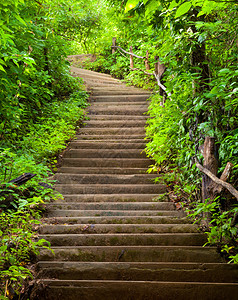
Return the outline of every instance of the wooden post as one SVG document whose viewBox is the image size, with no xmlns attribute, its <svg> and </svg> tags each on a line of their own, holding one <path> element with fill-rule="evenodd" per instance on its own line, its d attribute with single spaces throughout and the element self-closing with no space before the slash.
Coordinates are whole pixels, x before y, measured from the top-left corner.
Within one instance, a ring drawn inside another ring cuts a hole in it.
<svg viewBox="0 0 238 300">
<path fill-rule="evenodd" d="M 163 77 L 163 75 L 166 69 L 165 65 L 159 62 L 159 56 L 155 56 L 155 73 L 161 83 L 163 84 L 162 80 L 161 80 Z M 165 106 L 164 105 L 166 98 L 166 94 L 162 88 L 160 86 L 160 88 L 159 92 L 162 97 L 163 95 L 163 99 L 161 103 L 161 106 Z"/>
<path fill-rule="evenodd" d="M 116 48 L 116 37 L 113 37 L 112 40 L 112 54 L 114 54 L 116 50 L 115 46 Z"/>
<path fill-rule="evenodd" d="M 134 69 L 133 55 L 130 55 L 130 69 Z M 130 48 L 130 52 L 133 53 L 133 49 L 131 45 Z"/>
<path fill-rule="evenodd" d="M 148 59 L 149 59 L 149 51 L 147 50 L 146 52 L 145 65 L 146 70 L 150 70 L 150 67 Z"/>
<path fill-rule="evenodd" d="M 204 145 L 201 146 L 200 149 L 204 158 L 204 160 L 203 167 L 210 171 L 210 172 L 216 176 L 217 175 L 218 167 L 218 162 L 215 156 L 215 139 L 216 138 L 207 136 L 208 137 L 205 137 Z M 209 201 L 210 203 L 214 199 L 213 186 L 213 181 L 208 175 L 204 174 L 202 176 L 202 199 L 203 203 L 204 203 L 206 199 L 210 199 Z M 208 228 L 211 219 L 211 215 L 208 211 L 206 214 L 205 212 L 203 216 L 205 219 L 205 224 Z"/>
<path fill-rule="evenodd" d="M 158 69 L 159 61 L 159 57 L 157 56 L 154 57 L 155 61 L 155 65 L 154 65 L 156 77 L 158 74 Z"/>
<path fill-rule="evenodd" d="M 215 156 L 215 138 L 213 137 L 206 137 L 205 140 L 203 148 L 203 152 L 204 162 L 203 166 L 216 176 L 217 175 L 218 167 L 218 162 Z M 214 198 L 213 187 L 213 182 L 208 176 L 204 174 L 203 176 L 202 185 L 202 195 L 203 201 L 204 201 L 209 198 L 212 200 Z"/>
</svg>

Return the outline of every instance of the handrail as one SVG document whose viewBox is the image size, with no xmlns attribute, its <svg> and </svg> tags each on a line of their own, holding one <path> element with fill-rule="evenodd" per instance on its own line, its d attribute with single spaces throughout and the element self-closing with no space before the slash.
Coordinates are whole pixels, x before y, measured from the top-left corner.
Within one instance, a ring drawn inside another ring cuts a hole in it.
<svg viewBox="0 0 238 300">
<path fill-rule="evenodd" d="M 117 49 L 119 53 L 125 57 L 126 57 L 123 53 L 130 55 L 130 69 L 132 70 L 136 70 L 141 71 L 145 74 L 149 76 L 154 76 L 160 89 L 160 95 L 163 96 L 163 103 L 164 105 L 165 96 L 164 92 L 165 93 L 167 94 L 169 98 L 171 97 L 171 93 L 167 91 L 166 87 L 162 84 L 161 80 L 163 76 L 166 69 L 165 65 L 159 61 L 159 57 L 155 55 L 155 66 L 154 64 L 155 71 L 152 73 L 146 72 L 151 69 L 150 68 L 148 61 L 149 55 L 148 49 L 146 52 L 146 56 L 140 56 L 133 53 L 132 46 L 130 46 L 130 51 L 125 50 L 121 47 L 116 45 L 116 39 L 114 36 L 112 39 L 112 47 L 111 45 L 112 51 L 112 55 Z M 142 69 L 138 68 L 134 68 L 134 64 L 133 57 L 146 60 L 145 61 L 145 65 L 146 71 Z"/>
<path fill-rule="evenodd" d="M 125 50 L 119 46 L 110 46 L 113 48 L 119 49 L 125 53 L 133 56 L 137 58 L 143 59 L 147 58 L 144 56 L 140 56 L 133 54 L 135 53 L 129 52 Z"/>
</svg>

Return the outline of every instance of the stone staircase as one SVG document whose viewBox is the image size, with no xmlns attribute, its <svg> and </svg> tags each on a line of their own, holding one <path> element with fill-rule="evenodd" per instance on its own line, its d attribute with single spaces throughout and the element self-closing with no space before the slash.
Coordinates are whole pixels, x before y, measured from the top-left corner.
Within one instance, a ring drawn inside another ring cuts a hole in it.
<svg viewBox="0 0 238 300">
<path fill-rule="evenodd" d="M 57 181 L 56 189 L 64 195 L 64 199 L 48 205 L 48 214 L 44 224 L 40 230 L 40 237 L 50 241 L 55 254 L 42 248 L 37 266 L 39 288 L 30 299 L 68 300 L 99 299 L 128 299 L 191 300 L 210 299 L 208 300 L 238 299 L 237 268 L 222 261 L 215 248 L 202 246 L 206 240 L 205 236 L 198 231 L 196 226 L 189 223 L 182 211 L 177 211 L 172 202 L 158 202 L 158 196 L 166 192 L 166 186 L 161 184 L 153 184 L 154 174 L 146 174 L 146 170 L 151 163 L 143 151 L 145 144 L 144 137 L 148 92 L 132 87 L 128 87 L 107 75 L 72 67 L 72 72 L 84 79 L 91 94 L 91 105 L 88 110 L 90 119 L 80 131 L 64 155 L 62 165 L 55 177 Z"/>
</svg>

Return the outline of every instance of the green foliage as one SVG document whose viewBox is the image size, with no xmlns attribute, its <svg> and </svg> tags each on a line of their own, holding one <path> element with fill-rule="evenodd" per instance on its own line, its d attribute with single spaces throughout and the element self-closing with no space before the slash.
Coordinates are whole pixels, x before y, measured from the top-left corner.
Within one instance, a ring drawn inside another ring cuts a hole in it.
<svg viewBox="0 0 238 300">
<path fill-rule="evenodd" d="M 84 48 L 91 43 L 95 32 L 96 24 L 100 24 L 100 9 L 95 10 L 95 5 L 93 1 L 76 1 L 44 0 L 40 2 L 27 0 L 3 0 L 0 4 L 0 156 L 0 281 L 0 299 L 19 297 L 24 288 L 23 284 L 32 277 L 30 266 L 38 252 L 40 247 L 48 247 L 49 243 L 44 240 L 37 240 L 36 229 L 39 225 L 40 212 L 44 207 L 44 203 L 58 197 L 51 189 L 42 188 L 39 183 L 52 183 L 48 178 L 56 168 L 57 156 L 65 147 L 68 141 L 73 138 L 79 124 L 85 116 L 84 110 L 87 96 L 80 79 L 71 76 L 69 64 L 66 59 L 67 55 L 71 50 L 69 40 L 84 34 L 78 41 L 82 43 Z M 33 179 L 18 187 L 7 182 L 25 173 L 37 174 Z"/>
<path fill-rule="evenodd" d="M 22 205 L 18 211 L 9 211 L 0 213 L 0 280 L 0 290 L 3 295 L 11 296 L 20 295 L 22 287 L 25 281 L 34 278 L 29 268 L 29 264 L 39 253 L 39 248 L 42 247 L 49 249 L 50 244 L 45 239 L 37 239 L 36 227 L 40 224 L 38 220 L 39 214 L 35 207 L 34 209 L 31 208 L 39 204 L 39 199 L 35 197 L 30 200 L 26 205 Z M 15 294 L 11 294 L 12 290 Z"/>
<path fill-rule="evenodd" d="M 229 210 L 230 211 L 225 211 L 221 209 L 219 198 L 217 198 L 211 202 L 209 198 L 203 203 L 196 203 L 193 211 L 189 210 L 189 214 L 188 216 L 197 222 L 204 220 L 209 213 L 209 218 L 207 221 L 211 218 L 209 229 L 208 233 L 207 231 L 208 240 L 207 244 L 212 245 L 216 245 L 221 252 L 231 261 L 238 264 L 237 257 L 237 231 L 238 229 L 236 225 L 232 222 L 234 217 L 238 212 L 238 207 L 236 206 Z"/>
</svg>

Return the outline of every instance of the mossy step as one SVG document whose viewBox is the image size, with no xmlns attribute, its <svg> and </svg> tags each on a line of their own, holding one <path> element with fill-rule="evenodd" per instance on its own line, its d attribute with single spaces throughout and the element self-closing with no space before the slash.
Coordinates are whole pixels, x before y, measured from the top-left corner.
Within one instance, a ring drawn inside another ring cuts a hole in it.
<svg viewBox="0 0 238 300">
<path fill-rule="evenodd" d="M 131 106 L 138 108 L 138 107 L 143 108 L 148 108 L 149 104 L 150 104 L 149 101 L 136 101 L 132 102 L 120 101 L 117 102 L 117 101 L 108 102 L 110 101 L 104 102 L 98 102 L 94 101 L 92 107 L 94 108 L 101 107 L 105 108 L 116 107 L 121 107 L 123 108 L 128 106 L 129 107 L 133 107 Z"/>
<path fill-rule="evenodd" d="M 83 184 L 148 184 L 153 183 L 153 179 L 160 177 L 159 175 L 155 174 L 133 174 L 129 175 L 117 174 L 84 174 L 64 173 L 57 173 L 52 177 L 57 183 L 68 184 L 66 183 L 74 184 L 72 183 Z"/>
<path fill-rule="evenodd" d="M 145 129 L 142 127 L 138 127 L 122 128 L 118 127 L 114 128 L 92 128 L 84 127 L 79 130 L 78 133 L 83 135 L 87 134 L 88 135 L 141 135 L 145 134 Z"/>
<path fill-rule="evenodd" d="M 149 299 L 169 300 L 167 299 L 186 300 L 196 300 L 200 299 L 207 300 L 215 299 L 224 300 L 237 300 L 238 284 L 234 283 L 217 283 L 195 282 L 175 282 L 147 281 L 111 281 L 97 280 L 99 281 L 87 280 L 83 281 L 71 280 L 66 281 L 60 280 L 42 280 L 43 286 L 47 286 L 47 289 L 43 290 L 43 298 L 39 294 L 37 299 L 52 300 L 58 300 L 58 294 L 61 300 L 95 299 L 106 300 L 128 300 L 135 299 L 140 300 Z"/>
<path fill-rule="evenodd" d="M 143 142 L 145 139 L 145 135 L 136 135 L 132 134 L 128 136 L 129 135 L 119 135 L 121 134 L 114 135 L 110 134 L 106 135 L 100 135 L 94 134 L 96 135 L 90 134 L 86 135 L 80 134 L 82 135 L 76 135 L 76 139 L 80 141 L 81 140 L 104 140 L 106 144 L 107 140 L 113 141 L 111 140 L 118 140 L 122 143 L 127 140 L 127 141 L 138 142 Z"/>
<path fill-rule="evenodd" d="M 122 193 L 123 194 L 128 193 L 137 194 L 135 193 L 147 194 L 151 193 L 152 194 L 159 193 L 157 194 L 165 193 L 166 191 L 166 186 L 162 184 L 56 184 L 55 187 L 56 190 L 64 195 L 67 194 L 118 194 Z"/>
<path fill-rule="evenodd" d="M 64 195 L 63 199 L 61 198 L 57 199 L 54 203 L 63 202 L 68 202 L 66 203 L 75 202 L 127 202 L 150 202 L 167 201 L 167 197 L 165 195 L 161 194 L 162 195 L 154 194 L 85 194 L 70 194 L 68 195 Z"/>
<path fill-rule="evenodd" d="M 64 166 L 66 167 L 60 167 L 58 170 L 58 172 L 62 173 L 79 174 L 133 174 L 144 174 L 146 173 L 148 169 L 146 168 L 129 168 L 123 167 L 125 168 L 115 167 L 102 167 L 98 168 L 94 167 L 73 167 L 75 166 L 68 167 Z"/>
<path fill-rule="evenodd" d="M 205 234 L 195 233 L 164 233 L 156 234 L 158 233 L 134 234 L 125 233 L 121 234 L 93 234 L 45 234 L 39 235 L 39 238 L 43 238 L 50 242 L 52 246 L 98 246 L 96 245 L 105 246 L 134 246 L 132 245 L 139 246 L 137 245 L 146 246 L 180 246 L 184 245 L 189 246 L 201 246 L 207 241 Z"/>
<path fill-rule="evenodd" d="M 169 211 L 163 210 L 144 210 L 146 209 L 138 210 L 125 210 L 107 209 L 109 210 L 91 209 L 93 210 L 88 209 L 84 210 L 84 209 L 80 210 L 74 209 L 70 210 L 64 209 L 52 209 L 47 212 L 47 216 L 50 217 L 80 217 L 84 216 L 85 217 L 89 216 L 93 217 L 106 216 L 138 216 L 148 216 L 146 217 L 155 216 L 172 216 L 177 217 L 182 216 L 184 215 L 182 211 L 168 210 Z"/>
<path fill-rule="evenodd" d="M 173 216 L 138 216 L 133 215 L 131 216 L 127 216 L 123 215 L 125 216 L 92 216 L 70 217 L 49 217 L 49 216 L 43 221 L 52 224 L 188 224 L 189 222 L 188 218 Z"/>
<path fill-rule="evenodd" d="M 124 120 L 89 120 L 84 123 L 87 127 L 94 128 L 122 128 L 145 127 L 146 123 L 146 120 L 129 120 L 125 122 Z"/>
<path fill-rule="evenodd" d="M 147 112 L 147 106 L 140 108 L 139 108 L 136 106 L 127 106 L 122 107 L 112 106 L 107 108 L 103 108 L 103 106 L 97 107 L 92 106 L 88 108 L 89 115 L 98 115 L 96 114 L 103 115 L 101 114 L 108 115 L 123 115 L 123 116 L 127 115 L 127 116 L 130 120 L 130 115 L 142 115 Z"/>
<path fill-rule="evenodd" d="M 146 158 L 146 156 L 145 152 L 140 149 L 112 149 L 97 149 L 97 151 L 94 150 L 96 149 L 69 149 L 69 150 L 65 152 L 64 157 L 71 158 Z"/>
<path fill-rule="evenodd" d="M 142 151 L 145 147 L 146 142 L 145 141 L 139 142 L 131 142 L 127 140 L 122 143 L 120 141 L 116 140 L 112 142 L 107 141 L 106 144 L 104 141 L 98 140 L 100 141 L 72 141 L 70 144 L 70 149 L 81 149 L 86 151 L 87 149 L 90 150 L 94 150 L 96 153 L 95 149 L 100 149 L 111 150 L 109 149 L 121 150 L 125 149 L 126 150 L 134 150 L 138 149 Z"/>
<path fill-rule="evenodd" d="M 128 102 L 145 102 L 148 98 L 149 94 L 145 94 L 140 95 L 113 95 L 95 96 L 93 94 L 90 98 L 90 99 L 93 103 L 96 102 L 96 103 L 101 102 Z"/>
<path fill-rule="evenodd" d="M 150 263 L 152 262 L 66 262 L 62 261 L 54 262 L 43 262 L 45 261 L 37 263 L 38 278 L 53 278 L 61 280 L 104 280 L 147 281 L 161 281 L 184 282 L 215 282 L 220 283 L 227 282 L 235 282 L 238 278 L 238 269 L 236 265 L 231 265 L 224 263 L 200 263 L 156 262 Z"/>
<path fill-rule="evenodd" d="M 110 120 L 112 121 L 117 120 L 124 120 L 126 123 L 128 119 L 131 120 L 139 120 L 146 121 L 149 117 L 150 116 L 143 114 L 145 115 L 130 115 L 128 118 L 128 115 L 114 115 L 106 114 L 102 112 L 101 114 L 93 115 L 88 115 L 89 119 L 92 120 L 105 120 L 103 121 Z"/>
<path fill-rule="evenodd" d="M 53 203 L 45 204 L 47 209 L 53 210 L 56 209 L 78 210 L 126 210 L 124 211 L 131 210 L 135 211 L 140 210 L 156 210 L 154 211 L 163 210 L 170 210 L 175 211 L 175 204 L 172 202 L 117 202 L 92 202 L 94 203 L 88 202 L 83 202 L 81 203 L 77 202 L 71 203 L 73 202 L 69 203 Z"/>
<path fill-rule="evenodd" d="M 104 158 L 106 159 L 98 158 L 63 158 L 62 161 L 62 166 L 67 167 L 96 167 L 105 168 L 109 167 L 124 168 L 145 168 L 152 164 L 152 160 L 143 158 Z"/>
<path fill-rule="evenodd" d="M 213 263 L 218 263 L 222 262 L 221 258 L 215 247 L 189 246 L 145 246 L 139 245 L 141 246 L 77 246 L 71 247 L 67 246 L 63 247 L 52 247 L 53 252 L 44 248 L 40 248 L 40 253 L 39 260 L 50 261 L 74 261 L 97 262 L 169 262 L 190 262 Z"/>
<path fill-rule="evenodd" d="M 71 225 L 59 225 L 42 225 L 39 231 L 42 234 L 64 234 L 93 233 L 98 233 L 102 234 L 111 233 L 190 233 L 194 232 L 194 233 L 198 232 L 198 227 L 193 224 L 120 224 L 122 225 L 116 224 L 95 224 L 87 225 L 83 224 Z"/>
</svg>

